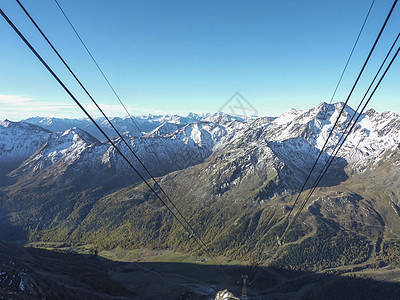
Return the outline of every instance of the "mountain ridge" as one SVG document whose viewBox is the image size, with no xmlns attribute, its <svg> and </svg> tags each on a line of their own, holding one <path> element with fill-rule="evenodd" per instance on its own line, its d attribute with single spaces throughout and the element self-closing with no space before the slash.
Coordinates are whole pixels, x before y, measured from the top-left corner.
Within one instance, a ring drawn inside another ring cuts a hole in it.
<svg viewBox="0 0 400 300">
<path fill-rule="evenodd" d="M 176 205 L 193 225 L 196 233 L 203 238 L 215 255 L 261 264 L 264 254 L 274 243 L 276 237 L 282 230 L 284 217 L 293 207 L 293 202 L 334 123 L 343 103 L 330 104 L 323 103 L 306 111 L 292 110 L 276 118 L 229 119 L 217 114 L 211 119 L 182 124 L 164 122 L 140 137 L 124 133 L 136 154 L 140 157 Z M 109 144 L 97 140 L 81 129 L 70 129 L 54 133 L 45 131 L 47 140 L 15 168 L 8 173 L 15 180 L 0 189 L 0 206 L 2 215 L 8 227 L 21 229 L 29 241 L 57 241 L 94 244 L 103 249 L 144 247 L 166 249 L 199 255 L 205 255 L 198 247 L 187 241 L 185 232 L 148 189 L 126 165 Z M 298 223 L 288 232 L 286 245 L 278 251 L 275 263 L 280 267 L 290 266 L 294 268 L 319 270 L 332 268 L 336 272 L 339 267 L 382 264 L 396 265 L 392 255 L 396 250 L 396 236 L 400 234 L 400 228 L 397 224 L 400 210 L 398 173 L 399 169 L 400 117 L 392 113 L 378 113 L 370 109 L 362 116 L 347 140 L 333 165 L 300 216 Z M 322 251 L 326 244 L 334 245 L 321 260 L 307 260 L 302 251 L 311 245 Z M 348 107 L 338 123 L 338 129 L 332 132 L 333 141 L 337 142 L 354 111 Z M 334 143 L 330 142 L 316 167 L 318 173 L 334 149 Z M 142 173 L 143 171 L 118 137 L 115 142 Z M 0 234 L 8 238 L 13 236 L 5 228 Z M 316 177 L 312 174 L 306 192 Z M 342 250 L 352 246 L 350 253 Z M 151 183 L 158 192 L 158 187 Z"/>
</svg>

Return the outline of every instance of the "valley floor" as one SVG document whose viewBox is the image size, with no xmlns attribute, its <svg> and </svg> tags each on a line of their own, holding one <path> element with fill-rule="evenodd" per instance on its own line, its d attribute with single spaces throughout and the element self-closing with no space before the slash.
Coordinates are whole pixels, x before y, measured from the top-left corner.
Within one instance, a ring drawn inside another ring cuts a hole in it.
<svg viewBox="0 0 400 300">
<path fill-rule="evenodd" d="M 90 245 L 80 245 L 73 248 L 60 243 L 34 243 L 24 248 L 6 243 L 0 242 L 0 296 L 15 299 L 73 299 L 213 299 L 217 291 L 227 289 L 237 296 L 241 295 L 241 274 L 251 274 L 257 270 L 233 261 L 220 267 L 213 265 L 211 261 L 163 250 L 157 251 L 144 249 L 133 251 L 117 249 L 95 253 Z M 324 272 L 312 272 L 290 271 L 276 268 L 262 267 L 260 279 L 248 286 L 249 299 L 400 299 L 400 269 L 390 269 L 386 267 L 375 270 L 367 269 L 353 272 L 342 270 L 344 274 L 328 274 Z"/>
</svg>

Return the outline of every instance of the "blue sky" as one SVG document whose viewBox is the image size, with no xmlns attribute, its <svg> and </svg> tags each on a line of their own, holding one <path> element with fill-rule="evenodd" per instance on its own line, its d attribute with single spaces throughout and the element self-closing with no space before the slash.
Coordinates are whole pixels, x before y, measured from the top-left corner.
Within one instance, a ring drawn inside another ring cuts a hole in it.
<svg viewBox="0 0 400 300">
<path fill-rule="evenodd" d="M 308 109 L 324 101 L 329 101 L 371 2 L 366 0 L 310 1 L 196 1 L 192 0 L 180 1 L 143 1 L 59 0 L 62 6 L 132 114 L 155 113 L 175 113 L 184 115 L 190 112 L 217 112 L 237 90 L 257 109 L 259 115 L 275 116 L 292 108 Z M 67 95 L 5 22 L 0 18 L 0 119 L 18 120 L 32 116 L 83 117 L 83 115 Z M 124 115 L 123 110 L 61 14 L 53 0 L 20 1 L 22 2 L 94 97 L 104 108 L 109 116 Z M 96 114 L 90 102 L 29 22 L 14 0 L 2 0 L 1 8 L 20 29 L 89 110 Z M 344 101 L 392 4 L 389 0 L 377 0 L 350 65 L 334 101 Z M 395 63 L 369 105 L 379 111 L 391 110 L 400 114 L 400 59 Z M 355 107 L 373 74 L 400 27 L 400 5 L 398 5 L 366 72 L 349 105 Z"/>
</svg>

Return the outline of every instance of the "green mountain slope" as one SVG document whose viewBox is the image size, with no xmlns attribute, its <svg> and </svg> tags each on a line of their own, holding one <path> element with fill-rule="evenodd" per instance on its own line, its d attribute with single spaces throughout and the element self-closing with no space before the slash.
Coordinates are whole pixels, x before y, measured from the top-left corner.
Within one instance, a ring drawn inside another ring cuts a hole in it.
<svg viewBox="0 0 400 300">
<path fill-rule="evenodd" d="M 263 173 L 256 169 L 244 176 L 235 174 L 241 166 L 229 167 L 236 162 L 218 161 L 218 157 L 213 156 L 201 164 L 159 178 L 163 188 L 192 225 L 196 234 L 206 243 L 213 254 L 223 256 L 228 260 L 241 260 L 248 263 L 269 263 L 283 268 L 309 270 L 329 270 L 340 273 L 353 268 L 375 268 L 397 264 L 396 254 L 399 250 L 400 221 L 398 205 L 400 183 L 396 164 L 399 160 L 399 149 L 390 150 L 376 165 L 373 160 L 361 173 L 357 163 L 350 165 L 345 169 L 350 178 L 338 185 L 317 189 L 299 219 L 289 232 L 284 245 L 272 254 L 268 251 L 276 242 L 276 236 L 283 232 L 283 223 L 291 207 L 294 197 L 284 192 L 271 197 L 266 201 L 258 201 L 259 195 L 272 190 L 278 191 L 281 186 L 279 175 L 273 170 Z M 66 184 L 61 188 L 25 186 L 20 183 L 2 190 L 1 204 L 11 227 L 24 231 L 29 241 L 45 241 L 94 244 L 100 249 L 111 249 L 118 247 L 129 249 L 145 248 L 166 249 L 189 253 L 195 256 L 206 255 L 159 201 L 149 191 L 143 183 L 109 193 L 105 187 L 80 191 Z M 4 230 L 3 234 L 12 239 L 13 232 Z M 214 186 L 225 187 L 216 191 Z"/>
</svg>

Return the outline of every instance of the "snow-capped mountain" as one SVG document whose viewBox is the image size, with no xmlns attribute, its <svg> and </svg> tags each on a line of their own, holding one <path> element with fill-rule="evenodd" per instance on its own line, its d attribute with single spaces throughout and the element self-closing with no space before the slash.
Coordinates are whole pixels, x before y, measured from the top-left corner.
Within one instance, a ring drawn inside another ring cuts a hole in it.
<svg viewBox="0 0 400 300">
<path fill-rule="evenodd" d="M 158 116 L 149 115 L 134 118 L 148 133 L 138 136 L 136 125 L 128 118 L 113 118 L 112 122 L 124 135 L 131 148 L 155 176 L 164 175 L 172 171 L 183 169 L 200 163 L 212 156 L 214 168 L 220 167 L 219 173 L 236 173 L 228 181 L 218 183 L 225 186 L 233 182 L 239 183 L 242 179 L 255 170 L 262 171 L 267 170 L 283 184 L 276 192 L 291 189 L 295 190 L 301 185 L 311 166 L 330 133 L 339 113 L 343 107 L 342 103 L 330 104 L 323 103 L 306 111 L 294 109 L 275 118 L 265 117 L 245 120 L 220 113 L 202 116 L 191 114 L 186 117 L 180 117 L 176 115 Z M 39 124 L 47 129 L 24 122 L 2 121 L 0 128 L 0 162 L 17 161 L 21 164 L 11 174 L 16 177 L 52 170 L 52 174 L 57 170 L 63 173 L 69 168 L 86 170 L 95 170 L 96 175 L 102 177 L 102 171 L 114 177 L 134 173 L 111 145 L 99 141 L 86 131 L 90 126 L 87 120 L 49 119 L 31 118 L 26 121 Z M 336 164 L 341 168 L 354 162 L 361 166 L 361 161 L 372 157 L 377 160 L 388 150 L 398 147 L 400 140 L 400 116 L 389 112 L 379 113 L 371 109 L 362 115 L 356 127 L 350 134 L 339 154 Z M 354 113 L 352 108 L 346 107 L 321 158 L 319 169 L 326 161 Z M 120 138 L 115 138 L 115 142 L 138 170 L 143 173 L 143 168 Z M 99 120 L 103 128 L 110 129 L 104 120 Z M 85 128 L 65 128 L 77 124 Z M 218 161 L 223 161 L 229 165 L 219 165 Z M 63 129 L 52 134 L 50 130 Z"/>
<path fill-rule="evenodd" d="M 192 113 L 185 117 L 170 114 L 166 115 L 154 115 L 150 114 L 141 116 L 132 116 L 132 120 L 129 116 L 123 118 L 117 117 L 109 118 L 112 123 L 121 133 L 128 132 L 131 136 L 139 137 L 153 130 L 162 125 L 169 124 L 177 126 L 182 126 L 194 122 L 203 120 L 210 116 L 210 114 L 206 114 L 200 115 Z M 54 132 L 67 130 L 74 127 L 80 128 L 88 132 L 101 141 L 107 141 L 101 133 L 89 119 L 77 119 L 32 117 L 21 121 L 32 124 L 33 124 Z M 104 117 L 99 118 L 94 119 L 106 133 L 113 138 L 118 136 Z"/>
<path fill-rule="evenodd" d="M 355 112 L 347 106 L 335 129 L 331 130 L 344 104 L 322 104 L 305 111 L 293 109 L 280 116 L 240 119 L 221 114 L 208 115 L 191 121 L 174 116 L 158 117 L 146 115 L 144 122 L 157 119 L 149 130 L 139 136 L 116 121 L 125 139 L 114 137 L 113 141 L 146 180 L 150 177 L 128 148 L 124 140 L 141 160 L 176 206 L 189 221 L 199 235 L 211 245 L 215 254 L 240 259 L 255 259 L 273 244 L 289 211 L 297 211 L 299 204 L 293 208 L 294 198 L 302 186 L 327 137 L 331 134 L 331 139 L 306 187 L 310 188 Z M 74 127 L 53 132 L 29 123 L 2 121 L 0 128 L 1 163 L 16 162 L 0 179 L 0 236 L 15 240 L 47 241 L 94 244 L 105 249 L 149 247 L 160 249 L 168 248 L 183 253 L 192 253 L 194 244 L 188 243 L 186 235 L 174 218 L 109 143 L 101 141 L 82 128 Z M 314 268 L 337 267 L 346 264 L 354 264 L 379 257 L 386 262 L 385 256 L 380 256 L 392 237 L 400 235 L 399 217 L 400 213 L 399 175 L 400 159 L 400 117 L 393 113 L 370 110 L 361 116 L 330 169 L 289 233 L 279 259 L 293 254 L 290 263 L 300 267 L 308 265 L 310 256 L 304 255 L 304 249 L 310 249 L 310 242 L 323 252 L 323 259 L 311 263 Z M 333 252 L 324 253 L 326 243 L 333 247 Z M 162 191 L 152 181 L 148 182 L 157 191 Z M 352 249 L 352 256 L 342 249 Z"/>
<path fill-rule="evenodd" d="M 51 134 L 51 132 L 38 126 L 22 122 L 14 122 L 6 120 L 4 121 L 0 121 L 0 163 L 3 167 L 6 164 L 17 164 L 28 158 L 32 154 L 48 139 Z"/>
<path fill-rule="evenodd" d="M 14 171 L 12 173 L 13 176 L 19 176 L 25 174 L 35 175 L 39 172 L 51 166 L 53 173 L 61 172 L 61 170 L 57 170 L 61 165 L 62 169 L 76 162 L 82 161 L 87 167 L 95 165 L 90 163 L 94 160 L 92 158 L 101 157 L 101 152 L 97 151 L 102 147 L 104 152 L 107 149 L 106 145 L 102 145 L 98 140 L 86 132 L 78 128 L 74 128 L 61 132 L 51 133 L 46 141 L 39 148 Z"/>
</svg>

